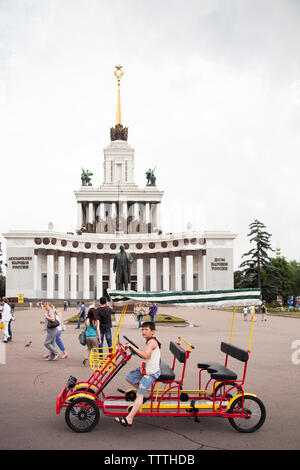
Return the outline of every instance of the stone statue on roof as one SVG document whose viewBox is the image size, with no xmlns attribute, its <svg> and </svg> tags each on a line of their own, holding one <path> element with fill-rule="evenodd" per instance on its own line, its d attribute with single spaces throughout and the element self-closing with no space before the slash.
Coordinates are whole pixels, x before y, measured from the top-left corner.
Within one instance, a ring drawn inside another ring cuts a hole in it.
<svg viewBox="0 0 300 470">
<path fill-rule="evenodd" d="M 147 182 L 147 186 L 156 186 L 156 175 L 155 177 L 154 172 L 156 168 L 156 167 L 153 169 L 148 169 L 145 174 L 146 174 Z"/>
<path fill-rule="evenodd" d="M 81 178 L 82 186 L 92 186 L 91 181 L 91 176 L 93 176 L 93 173 L 88 170 L 84 170 L 82 167 L 82 171 Z"/>
</svg>

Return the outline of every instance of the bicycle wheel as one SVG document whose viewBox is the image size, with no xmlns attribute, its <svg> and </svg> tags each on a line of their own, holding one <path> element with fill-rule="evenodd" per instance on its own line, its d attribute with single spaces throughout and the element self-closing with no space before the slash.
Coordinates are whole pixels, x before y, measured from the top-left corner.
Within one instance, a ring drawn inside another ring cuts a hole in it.
<svg viewBox="0 0 300 470">
<path fill-rule="evenodd" d="M 229 410 L 229 413 L 247 413 L 247 417 L 240 417 L 228 418 L 230 423 L 233 427 L 233 428 L 242 433 L 249 433 L 254 432 L 260 428 L 263 424 L 265 420 L 266 416 L 266 412 L 265 407 L 261 400 L 255 396 L 245 395 L 244 398 L 244 409 L 242 408 L 243 404 L 243 396 L 238 397 L 233 401 Z"/>
<path fill-rule="evenodd" d="M 68 426 L 74 431 L 78 433 L 82 433 L 91 431 L 97 424 L 99 420 L 100 414 L 98 406 L 91 399 L 84 397 L 79 397 L 73 399 L 66 409 L 65 415 L 65 419 Z"/>
<path fill-rule="evenodd" d="M 242 393 L 242 388 L 236 383 L 225 383 L 225 392 L 224 391 L 224 382 L 221 382 L 216 386 L 215 391 L 215 397 L 217 397 L 222 398 L 224 394 L 225 394 L 225 398 L 229 399 L 233 398 L 233 394 L 238 394 Z M 212 390 L 211 397 L 213 397 L 213 392 Z M 228 390 L 230 390 L 230 393 L 227 393 Z"/>
</svg>

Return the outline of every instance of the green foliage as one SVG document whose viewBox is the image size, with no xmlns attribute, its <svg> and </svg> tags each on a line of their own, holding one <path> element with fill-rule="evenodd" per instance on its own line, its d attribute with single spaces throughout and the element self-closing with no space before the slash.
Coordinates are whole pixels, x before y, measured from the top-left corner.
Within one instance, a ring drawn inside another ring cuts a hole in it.
<svg viewBox="0 0 300 470">
<path fill-rule="evenodd" d="M 269 305 L 275 308 L 281 306 L 276 301 L 276 295 L 282 295 L 285 305 L 288 296 L 300 296 L 300 263 L 293 260 L 289 262 L 283 257 L 281 258 L 271 258 L 270 261 L 261 268 L 261 280 L 263 299 L 267 301 Z M 249 272 L 236 271 L 234 274 L 235 284 L 235 288 L 246 288 L 257 287 L 257 273 L 254 269 Z"/>
<path fill-rule="evenodd" d="M 257 220 L 249 225 L 250 233 L 246 235 L 250 238 L 250 243 L 254 242 L 255 246 L 249 252 L 244 254 L 241 258 L 248 257 L 245 261 L 241 263 L 240 267 L 244 267 L 245 269 L 256 270 L 257 272 L 257 267 L 266 265 L 270 260 L 267 251 L 269 250 L 274 251 L 271 247 L 270 241 L 271 234 L 262 229 L 266 228 L 264 224 Z"/>
<path fill-rule="evenodd" d="M 240 288 L 258 288 L 262 291 L 263 299 L 267 299 L 272 298 L 276 290 L 276 286 L 278 282 L 279 274 L 275 266 L 270 265 L 270 259 L 267 251 L 274 251 L 271 246 L 270 241 L 271 235 L 265 229 L 265 225 L 261 221 L 256 220 L 249 225 L 250 232 L 246 235 L 251 239 L 249 241 L 255 246 L 241 257 L 246 258 L 238 267 L 243 269 L 235 274 L 235 287 Z"/>
</svg>

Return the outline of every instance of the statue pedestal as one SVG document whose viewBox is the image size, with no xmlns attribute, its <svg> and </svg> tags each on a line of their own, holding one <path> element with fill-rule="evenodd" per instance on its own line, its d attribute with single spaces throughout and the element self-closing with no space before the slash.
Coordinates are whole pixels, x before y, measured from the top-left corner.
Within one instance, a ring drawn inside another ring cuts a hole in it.
<svg viewBox="0 0 300 470">
<path fill-rule="evenodd" d="M 128 304 L 127 307 L 126 314 L 129 313 L 134 313 L 134 303 L 130 304 Z M 122 312 L 123 308 L 123 306 L 119 305 L 113 305 L 113 309 L 114 309 L 117 314 L 118 312 L 118 314 Z"/>
</svg>

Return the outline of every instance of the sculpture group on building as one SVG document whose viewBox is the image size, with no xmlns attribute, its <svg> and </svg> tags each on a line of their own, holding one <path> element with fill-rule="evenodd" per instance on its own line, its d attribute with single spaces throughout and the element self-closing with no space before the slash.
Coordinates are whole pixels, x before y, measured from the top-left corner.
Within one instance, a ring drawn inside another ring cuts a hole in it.
<svg viewBox="0 0 300 470">
<path fill-rule="evenodd" d="M 152 169 L 148 169 L 145 174 L 146 174 L 147 184 L 147 186 L 156 186 L 156 175 L 155 177 L 154 172 L 156 168 Z"/>
<path fill-rule="evenodd" d="M 82 167 L 82 171 L 81 178 L 82 186 L 92 186 L 91 180 L 91 176 L 93 176 L 93 173 L 88 170 L 84 170 Z"/>
</svg>

